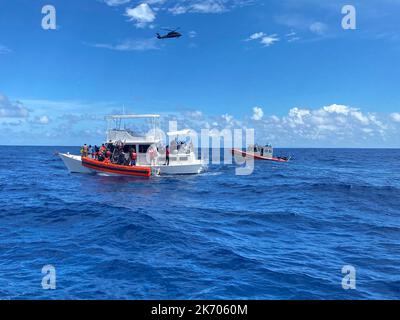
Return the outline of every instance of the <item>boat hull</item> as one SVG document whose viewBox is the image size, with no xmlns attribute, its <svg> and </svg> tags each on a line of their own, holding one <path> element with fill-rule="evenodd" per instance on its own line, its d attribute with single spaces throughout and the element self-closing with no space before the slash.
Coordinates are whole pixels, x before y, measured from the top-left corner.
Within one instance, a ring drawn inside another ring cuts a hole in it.
<svg viewBox="0 0 400 320">
<path fill-rule="evenodd" d="M 102 162 L 94 159 L 88 158 L 82 158 L 82 166 L 91 170 L 98 173 L 103 173 L 107 174 L 127 176 L 146 177 L 150 177 L 152 171 L 150 167 L 130 166 L 126 166 L 108 163 Z"/>
<path fill-rule="evenodd" d="M 199 174 L 205 171 L 206 170 L 206 166 L 204 164 L 200 163 L 195 163 L 197 164 L 185 164 L 175 165 L 171 164 L 169 165 L 153 166 L 158 169 L 160 173 L 160 175 L 188 175 Z"/>
<path fill-rule="evenodd" d="M 83 166 L 82 167 L 82 163 L 81 156 L 74 155 L 67 153 L 58 153 L 58 155 L 62 160 L 64 164 L 67 168 L 70 173 L 84 173 L 89 174 L 87 173 L 92 173 L 94 172 L 90 169 Z"/>
<path fill-rule="evenodd" d="M 160 175 L 193 175 L 202 173 L 206 170 L 207 166 L 200 161 L 198 163 L 186 164 L 178 164 L 176 165 L 172 163 L 169 165 L 160 165 L 152 166 L 151 168 L 159 172 Z M 111 172 L 102 172 L 88 167 L 82 166 L 82 160 L 81 156 L 76 155 L 59 153 L 59 157 L 63 160 L 64 163 L 70 173 L 101 173 L 103 175 L 115 175 Z M 121 175 L 117 173 L 116 175 Z"/>
<path fill-rule="evenodd" d="M 290 160 L 285 158 L 269 157 L 265 157 L 253 154 L 254 153 L 251 153 L 237 149 L 232 149 L 232 154 L 235 155 L 239 155 L 243 157 L 251 159 L 251 158 L 257 160 L 261 160 L 277 162 L 287 162 Z"/>
</svg>

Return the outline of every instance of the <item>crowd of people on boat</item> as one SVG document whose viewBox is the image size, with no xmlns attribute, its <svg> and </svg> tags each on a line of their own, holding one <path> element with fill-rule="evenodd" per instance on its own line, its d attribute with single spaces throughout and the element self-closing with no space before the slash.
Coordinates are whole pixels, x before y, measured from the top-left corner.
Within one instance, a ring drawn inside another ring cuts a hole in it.
<svg viewBox="0 0 400 320">
<path fill-rule="evenodd" d="M 103 144 L 99 147 L 96 145 L 92 147 L 91 145 L 84 144 L 81 148 L 80 152 L 82 157 L 94 159 L 101 162 L 121 165 L 130 166 L 136 166 L 138 155 L 135 147 L 131 147 L 127 150 L 123 142 L 115 142 L 117 143 Z M 157 147 L 150 146 L 147 151 L 151 165 L 156 165 L 159 155 L 159 151 Z M 165 156 L 165 161 L 164 165 L 169 165 L 170 155 L 170 147 L 166 146 L 162 151 Z"/>
<path fill-rule="evenodd" d="M 128 152 L 124 152 L 124 143 L 118 143 L 113 145 L 103 144 L 99 147 L 96 144 L 93 148 L 91 145 L 84 144 L 80 151 L 82 157 L 86 157 L 97 160 L 101 162 L 121 165 L 130 166 L 136 166 L 137 157 L 137 153 L 135 147 L 131 147 Z"/>
</svg>

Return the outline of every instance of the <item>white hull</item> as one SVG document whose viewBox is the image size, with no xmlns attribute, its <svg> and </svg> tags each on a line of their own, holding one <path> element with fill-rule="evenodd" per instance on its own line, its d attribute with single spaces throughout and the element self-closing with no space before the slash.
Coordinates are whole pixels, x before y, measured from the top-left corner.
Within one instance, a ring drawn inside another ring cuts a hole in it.
<svg viewBox="0 0 400 320">
<path fill-rule="evenodd" d="M 205 171 L 206 170 L 206 166 L 199 161 L 198 163 L 192 164 L 167 165 L 155 166 L 154 167 L 160 170 L 160 175 L 173 175 L 194 174 L 199 174 Z"/>
<path fill-rule="evenodd" d="M 161 165 L 156 165 L 151 167 L 155 169 L 160 171 L 160 175 L 173 175 L 196 174 L 200 174 L 206 170 L 206 166 L 199 159 L 194 163 L 187 164 L 179 163 L 181 164 Z M 59 156 L 63 161 L 65 165 L 70 173 L 94 173 L 95 171 L 85 167 L 82 165 L 81 156 L 74 155 L 70 154 L 58 153 Z M 113 175 L 111 174 L 103 174 L 106 175 Z"/>
<path fill-rule="evenodd" d="M 93 173 L 92 169 L 87 168 L 82 165 L 81 156 L 74 155 L 67 153 L 68 154 L 60 153 L 58 155 L 62 160 L 70 173 Z"/>
</svg>

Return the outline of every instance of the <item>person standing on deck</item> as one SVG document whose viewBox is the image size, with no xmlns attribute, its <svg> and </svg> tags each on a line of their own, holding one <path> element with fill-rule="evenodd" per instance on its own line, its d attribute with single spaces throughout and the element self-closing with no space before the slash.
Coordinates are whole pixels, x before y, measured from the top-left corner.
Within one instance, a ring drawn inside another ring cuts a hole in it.
<svg viewBox="0 0 400 320">
<path fill-rule="evenodd" d="M 132 166 L 136 166 L 137 154 L 135 149 L 134 147 L 131 151 L 130 156 L 131 162 L 130 160 L 130 165 Z"/>
<path fill-rule="evenodd" d="M 96 159 L 98 159 L 99 149 L 99 148 L 96 144 L 94 147 L 94 159 L 98 160 Z"/>
<path fill-rule="evenodd" d="M 169 165 L 170 157 L 170 150 L 168 144 L 166 147 L 166 160 L 165 165 Z"/>
<path fill-rule="evenodd" d="M 81 156 L 83 157 L 87 157 L 88 155 L 88 146 L 85 144 L 84 144 L 81 150 Z"/>
<path fill-rule="evenodd" d="M 150 159 L 150 165 L 156 165 L 156 160 L 158 156 L 158 152 L 155 146 L 151 146 L 148 150 Z"/>
</svg>

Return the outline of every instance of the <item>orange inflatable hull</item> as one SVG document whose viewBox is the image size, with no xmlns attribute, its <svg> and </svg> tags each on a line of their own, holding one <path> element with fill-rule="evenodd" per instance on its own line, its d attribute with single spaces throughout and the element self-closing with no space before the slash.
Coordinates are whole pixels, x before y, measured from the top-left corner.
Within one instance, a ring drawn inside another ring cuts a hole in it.
<svg viewBox="0 0 400 320">
<path fill-rule="evenodd" d="M 85 157 L 82 157 L 82 165 L 93 170 L 108 173 L 119 175 L 129 176 L 150 177 L 151 175 L 151 167 L 131 166 L 127 166 L 114 164 L 110 163 L 106 163 L 93 159 Z"/>
</svg>

